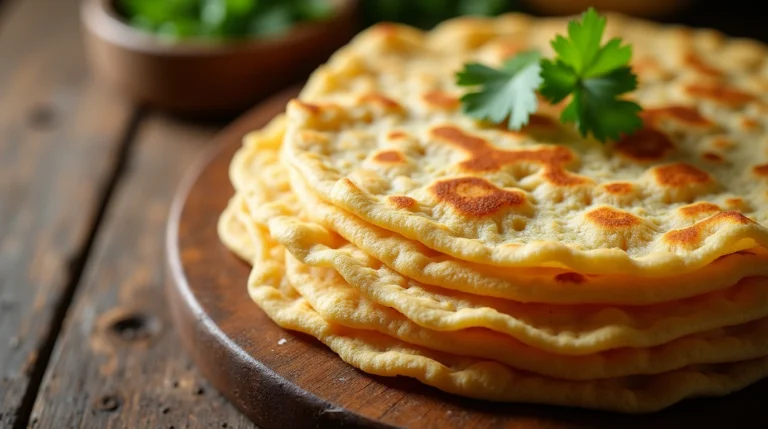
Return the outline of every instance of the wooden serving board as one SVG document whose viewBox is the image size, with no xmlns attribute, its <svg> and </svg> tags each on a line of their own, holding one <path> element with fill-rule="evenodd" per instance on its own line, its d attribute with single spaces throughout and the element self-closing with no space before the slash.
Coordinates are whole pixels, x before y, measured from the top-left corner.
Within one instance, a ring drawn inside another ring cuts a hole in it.
<svg viewBox="0 0 768 429">
<path fill-rule="evenodd" d="M 219 136 L 214 151 L 194 169 L 178 192 L 168 225 L 167 246 L 170 273 L 167 290 L 171 311 L 188 352 L 212 384 L 258 425 L 263 428 L 359 427 L 370 428 L 398 427 L 421 428 L 655 428 L 768 427 L 768 381 L 764 381 L 742 391 L 723 398 L 687 400 L 660 413 L 637 416 L 528 404 L 496 404 L 449 395 L 410 379 L 371 376 L 353 368 L 315 339 L 279 328 L 249 299 L 245 288 L 249 267 L 220 244 L 216 230 L 217 219 L 234 192 L 228 178 L 229 162 L 245 134 L 264 125 L 284 108 L 286 101 L 297 94 L 296 88 L 275 97 L 248 113 Z"/>
</svg>

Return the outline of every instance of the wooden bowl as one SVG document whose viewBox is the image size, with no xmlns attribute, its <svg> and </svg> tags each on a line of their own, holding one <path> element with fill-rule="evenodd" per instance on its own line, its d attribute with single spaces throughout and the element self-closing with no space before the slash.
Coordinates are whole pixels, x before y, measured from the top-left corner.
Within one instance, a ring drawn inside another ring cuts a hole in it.
<svg viewBox="0 0 768 429">
<path fill-rule="evenodd" d="M 87 56 L 95 74 L 109 82 L 122 92 L 137 101 L 177 113 L 208 116 L 228 115 L 237 113 L 253 105 L 261 99 L 303 79 L 340 47 L 350 40 L 359 29 L 356 0 L 337 0 L 332 2 L 336 10 L 334 16 L 325 21 L 298 24 L 285 36 L 267 39 L 245 39 L 229 42 L 189 40 L 171 42 L 132 27 L 119 15 L 114 0 L 84 0 L 81 10 Z"/>
</svg>

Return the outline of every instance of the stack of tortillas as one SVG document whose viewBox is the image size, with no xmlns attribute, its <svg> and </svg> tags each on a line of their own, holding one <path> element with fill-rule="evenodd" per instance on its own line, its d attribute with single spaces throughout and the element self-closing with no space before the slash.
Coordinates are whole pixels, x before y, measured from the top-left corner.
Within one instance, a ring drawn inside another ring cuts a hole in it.
<svg viewBox="0 0 768 429">
<path fill-rule="evenodd" d="M 689 397 L 726 395 L 768 376 L 768 249 L 768 119 L 768 65 L 765 47 L 749 40 L 730 39 L 712 31 L 686 29 L 609 15 L 605 38 L 619 36 L 633 46 L 633 67 L 641 82 L 632 96 L 643 108 L 644 129 L 608 145 L 584 138 L 558 120 L 561 107 L 543 104 L 522 132 L 477 122 L 462 113 L 454 74 L 468 61 L 497 66 L 520 50 L 536 48 L 549 56 L 552 36 L 566 31 L 567 18 L 543 19 L 514 14 L 491 19 L 465 18 L 448 21 L 428 33 L 389 23 L 365 30 L 313 74 L 300 96 L 265 128 L 249 134 L 231 164 L 231 180 L 237 192 L 220 219 L 219 232 L 224 244 L 253 265 L 248 287 L 252 299 L 280 326 L 315 336 L 351 365 L 374 375 L 412 377 L 444 391 L 485 400 L 555 404 L 627 412 L 652 412 Z"/>
</svg>

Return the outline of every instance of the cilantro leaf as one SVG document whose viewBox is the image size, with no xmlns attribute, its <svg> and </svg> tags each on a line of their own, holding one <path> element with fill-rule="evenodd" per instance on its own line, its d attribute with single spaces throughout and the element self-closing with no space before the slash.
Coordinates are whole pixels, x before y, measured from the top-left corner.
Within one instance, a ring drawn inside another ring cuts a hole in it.
<svg viewBox="0 0 768 429">
<path fill-rule="evenodd" d="M 499 70 L 475 63 L 466 64 L 463 70 L 457 72 L 457 84 L 461 86 L 483 86 L 478 91 L 465 94 L 461 99 L 463 112 L 470 116 L 482 120 L 488 120 L 494 123 L 500 123 L 506 119 L 510 129 L 516 130 L 527 124 L 531 113 L 535 112 L 538 106 L 538 101 L 536 95 L 536 89 L 542 84 L 540 58 L 540 53 L 533 51 L 528 51 L 517 55 L 508 61 Z"/>
<path fill-rule="evenodd" d="M 558 55 L 558 59 L 575 70 L 577 74 L 583 75 L 592 64 L 599 53 L 600 49 L 600 41 L 606 25 L 606 19 L 599 16 L 592 7 L 582 17 L 583 21 L 570 21 L 568 25 L 568 40 L 560 35 L 556 36 L 555 40 L 550 44 Z"/>
<path fill-rule="evenodd" d="M 631 59 L 632 53 L 631 47 L 627 45 L 621 47 L 621 39 L 613 38 L 605 46 L 601 48 L 589 69 L 583 74 L 587 77 L 593 77 L 602 75 L 616 69 L 627 65 Z"/>
<path fill-rule="evenodd" d="M 561 60 L 554 61 L 546 59 L 541 61 L 542 72 L 542 76 L 545 81 L 540 90 L 541 95 L 553 104 L 559 103 L 574 91 L 579 82 L 579 77 L 574 69 L 568 66 Z"/>
<path fill-rule="evenodd" d="M 622 134 L 634 132 L 642 126 L 642 122 L 638 115 L 641 107 L 633 102 L 620 99 L 621 95 L 634 90 L 637 86 L 637 79 L 628 65 L 632 55 L 631 46 L 621 46 L 621 39 L 613 38 L 604 46 L 600 45 L 607 21 L 591 8 L 582 16 L 582 22 L 574 21 L 570 22 L 568 28 L 568 39 L 558 35 L 551 44 L 557 55 L 554 60 L 541 60 L 543 84 L 540 90 L 541 95 L 551 103 L 558 103 L 570 95 L 572 99 L 561 114 L 561 122 L 574 122 L 583 138 L 590 134 L 603 143 L 606 139 L 618 139 Z"/>
<path fill-rule="evenodd" d="M 618 99 L 617 95 L 636 85 L 636 81 L 629 68 L 625 67 L 616 70 L 605 76 L 586 80 L 574 90 L 572 99 L 561 115 L 561 122 L 575 122 L 581 134 L 585 136 L 590 132 L 600 141 L 619 138 L 621 134 L 633 131 L 642 126 L 642 121 L 638 115 L 641 108 L 636 103 L 625 100 Z"/>
</svg>

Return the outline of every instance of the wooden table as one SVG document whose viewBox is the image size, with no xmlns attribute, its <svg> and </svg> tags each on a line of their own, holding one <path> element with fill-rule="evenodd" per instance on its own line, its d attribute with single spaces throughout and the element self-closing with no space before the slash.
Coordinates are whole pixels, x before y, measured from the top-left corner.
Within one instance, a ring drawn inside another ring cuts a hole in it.
<svg viewBox="0 0 768 429">
<path fill-rule="evenodd" d="M 81 46 L 77 0 L 0 0 L 0 372 L 0 428 L 109 428 L 253 427 L 240 413 L 209 386 L 186 355 L 171 324 L 163 293 L 165 278 L 163 232 L 171 199 L 181 177 L 197 156 L 210 147 L 210 138 L 225 124 L 182 121 L 130 103 L 90 77 Z M 752 19 L 754 32 L 741 20 L 726 29 L 752 36 L 766 35 L 758 14 L 740 15 Z M 696 24 L 711 22 L 712 8 L 699 10 Z"/>
<path fill-rule="evenodd" d="M 0 0 L 0 372 L 0 428 L 115 428 L 253 427 L 249 422 L 204 380 L 187 356 L 172 325 L 164 299 L 164 230 L 169 207 L 180 178 L 199 155 L 210 147 L 210 138 L 227 123 L 186 122 L 134 105 L 91 77 L 82 50 L 77 0 Z"/>
</svg>

